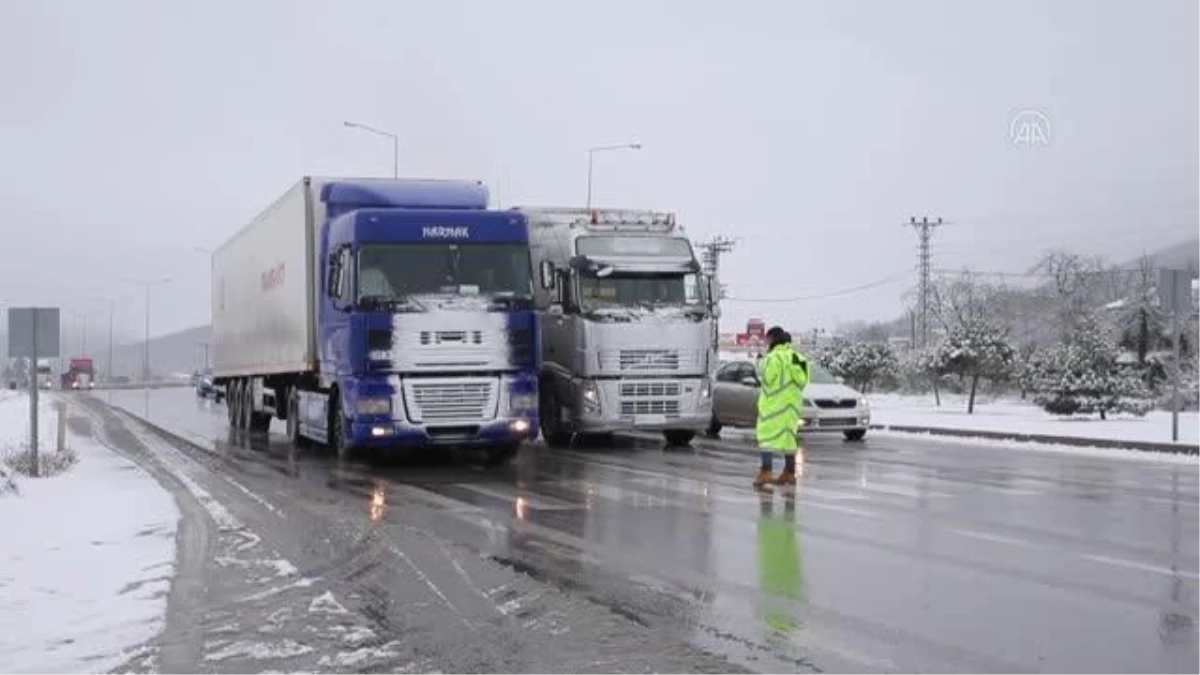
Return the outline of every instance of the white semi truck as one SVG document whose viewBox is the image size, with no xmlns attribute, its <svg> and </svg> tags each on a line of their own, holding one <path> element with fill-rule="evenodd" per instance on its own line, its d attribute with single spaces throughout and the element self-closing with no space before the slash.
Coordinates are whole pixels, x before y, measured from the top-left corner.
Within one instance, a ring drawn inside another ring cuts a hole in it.
<svg viewBox="0 0 1200 675">
<path fill-rule="evenodd" d="M 661 432 L 670 445 L 686 445 L 711 421 L 711 369 L 717 365 L 712 324 L 716 319 L 711 286 L 673 214 L 655 211 L 518 207 L 529 223 L 531 254 L 540 276 L 535 298 L 541 312 L 542 352 L 539 386 L 539 417 L 543 437 L 550 446 L 568 444 L 574 434 L 605 434 L 637 430 Z"/>
</svg>

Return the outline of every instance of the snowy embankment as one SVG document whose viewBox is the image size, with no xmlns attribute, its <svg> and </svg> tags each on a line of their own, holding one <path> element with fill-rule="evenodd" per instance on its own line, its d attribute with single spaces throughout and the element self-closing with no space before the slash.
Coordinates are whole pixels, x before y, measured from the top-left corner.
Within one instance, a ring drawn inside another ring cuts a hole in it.
<svg viewBox="0 0 1200 675">
<path fill-rule="evenodd" d="M 1097 416 L 1060 417 L 1049 414 L 1033 404 L 1010 400 L 981 401 L 977 399 L 974 414 L 967 414 L 966 397 L 942 395 L 941 407 L 936 406 L 933 395 L 905 396 L 891 394 L 874 394 L 870 396 L 873 424 L 926 427 L 992 432 L 1034 434 L 1075 438 L 1162 443 L 1171 443 L 1171 412 L 1152 411 L 1142 418 L 1122 414 L 1103 421 Z M 1200 417 L 1195 411 L 1179 413 L 1179 442 L 1195 445 L 1200 437 Z"/>
<path fill-rule="evenodd" d="M 8 672 L 104 672 L 122 663 L 133 649 L 161 632 L 175 556 L 175 532 L 179 514 L 172 497 L 137 466 L 86 435 L 70 433 L 67 444 L 79 458 L 64 474 L 34 479 L 6 469 L 13 477 L 18 491 L 0 495 L 0 529 L 3 533 L 3 546 L 0 550 L 0 662 Z M 6 392 L 0 395 L 0 454 L 9 455 L 27 444 L 29 403 L 26 395 Z M 56 416 L 50 396 L 42 398 L 39 450 L 55 453 Z"/>
</svg>

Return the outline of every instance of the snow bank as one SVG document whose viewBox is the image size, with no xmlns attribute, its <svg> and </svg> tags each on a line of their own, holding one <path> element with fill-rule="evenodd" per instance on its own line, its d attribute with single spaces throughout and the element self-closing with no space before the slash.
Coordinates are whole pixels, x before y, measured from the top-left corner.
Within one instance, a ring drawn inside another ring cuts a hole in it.
<svg viewBox="0 0 1200 675">
<path fill-rule="evenodd" d="M 179 515 L 172 497 L 137 466 L 92 439 L 71 434 L 67 440 L 80 459 L 65 475 L 38 479 L 16 476 L 20 493 L 0 496 L 0 523 L 4 545 L 0 552 L 0 662 L 8 672 L 104 672 L 122 663 L 130 651 L 160 633 L 174 561 L 176 525 Z M 19 446 L 28 430 L 28 400 L 23 394 L 0 397 L 0 445 Z M 42 451 L 54 452 L 52 401 L 45 401 Z"/>
<path fill-rule="evenodd" d="M 904 396 L 889 394 L 869 395 L 872 409 L 872 423 L 886 425 L 904 425 L 1000 432 L 1013 432 L 1071 437 L 1170 443 L 1171 439 L 1171 413 L 1153 410 L 1144 417 L 1116 416 L 1103 421 L 1096 417 L 1057 417 L 1049 414 L 1033 404 L 1010 400 L 976 401 L 975 414 L 967 414 L 966 396 L 942 396 L 942 406 L 937 408 L 932 394 L 925 396 Z M 1195 444 L 1200 440 L 1200 416 L 1194 412 L 1180 412 L 1180 443 Z"/>
</svg>

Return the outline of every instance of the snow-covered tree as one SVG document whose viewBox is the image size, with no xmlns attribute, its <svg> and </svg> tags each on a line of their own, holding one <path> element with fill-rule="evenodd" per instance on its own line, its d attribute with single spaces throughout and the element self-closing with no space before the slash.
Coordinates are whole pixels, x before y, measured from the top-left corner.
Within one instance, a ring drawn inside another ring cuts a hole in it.
<svg viewBox="0 0 1200 675">
<path fill-rule="evenodd" d="M 1016 351 L 1009 340 L 1007 330 L 983 320 L 976 320 L 969 323 L 960 325 L 952 330 L 938 347 L 934 355 L 933 368 L 936 372 L 956 374 L 970 381 L 970 391 L 968 401 L 968 414 L 973 413 L 976 394 L 980 378 L 996 381 L 1008 379 L 1013 373 L 1013 368 L 1016 361 Z"/>
<path fill-rule="evenodd" d="M 1116 349 L 1094 317 L 1082 317 L 1066 341 L 1046 352 L 1038 359 L 1034 376 L 1035 402 L 1048 412 L 1061 415 L 1087 414 L 1098 413 L 1103 420 L 1110 413 L 1129 413 L 1142 416 L 1153 407 L 1153 397 L 1136 370 L 1122 367 L 1118 362 Z"/>
<path fill-rule="evenodd" d="M 918 349 L 907 352 L 900 361 L 898 371 L 902 383 L 902 387 L 910 391 L 925 393 L 932 387 L 936 405 L 940 406 L 940 398 L 939 381 L 945 373 L 940 371 L 940 363 L 936 348 Z"/>
<path fill-rule="evenodd" d="M 852 341 L 843 339 L 834 341 L 817 353 L 817 361 L 834 375 L 843 378 L 853 387 L 864 393 L 871 391 L 872 386 L 882 377 L 894 372 L 898 366 L 898 361 L 890 346 L 885 343 Z"/>
</svg>

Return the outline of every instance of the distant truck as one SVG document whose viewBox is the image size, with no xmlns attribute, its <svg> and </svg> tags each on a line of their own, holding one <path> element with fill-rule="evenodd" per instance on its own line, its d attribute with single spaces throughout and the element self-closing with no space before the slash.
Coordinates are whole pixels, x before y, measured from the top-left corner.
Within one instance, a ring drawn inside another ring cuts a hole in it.
<svg viewBox="0 0 1200 675">
<path fill-rule="evenodd" d="M 286 421 L 288 435 L 295 444 L 305 438 L 329 445 L 341 458 L 359 448 L 472 446 L 485 448 L 492 462 L 508 461 L 537 431 L 537 355 L 540 347 L 526 219 L 519 212 L 487 210 L 488 191 L 481 183 L 456 181 L 355 179 L 305 177 L 213 254 L 213 380 L 226 394 L 229 423 L 236 429 L 266 431 L 273 417 Z"/>
<path fill-rule="evenodd" d="M 716 311 L 710 280 L 704 276 L 688 239 L 676 225 L 673 214 L 649 211 L 520 208 L 529 221 L 532 254 L 539 270 L 538 304 L 541 314 L 543 344 L 539 414 L 543 438 L 551 445 L 567 444 L 572 435 L 641 430 L 661 432 L 669 444 L 685 445 L 709 424 L 712 412 L 711 372 L 717 365 L 713 334 Z"/>
<path fill-rule="evenodd" d="M 53 380 L 52 367 L 50 361 L 45 359 L 38 359 L 35 366 L 37 381 L 37 386 L 42 389 L 51 389 Z"/>
<path fill-rule="evenodd" d="M 64 390 L 84 390 L 93 389 L 95 385 L 93 361 L 89 358 L 82 357 L 70 359 L 68 371 L 61 375 L 61 385 Z"/>
</svg>

